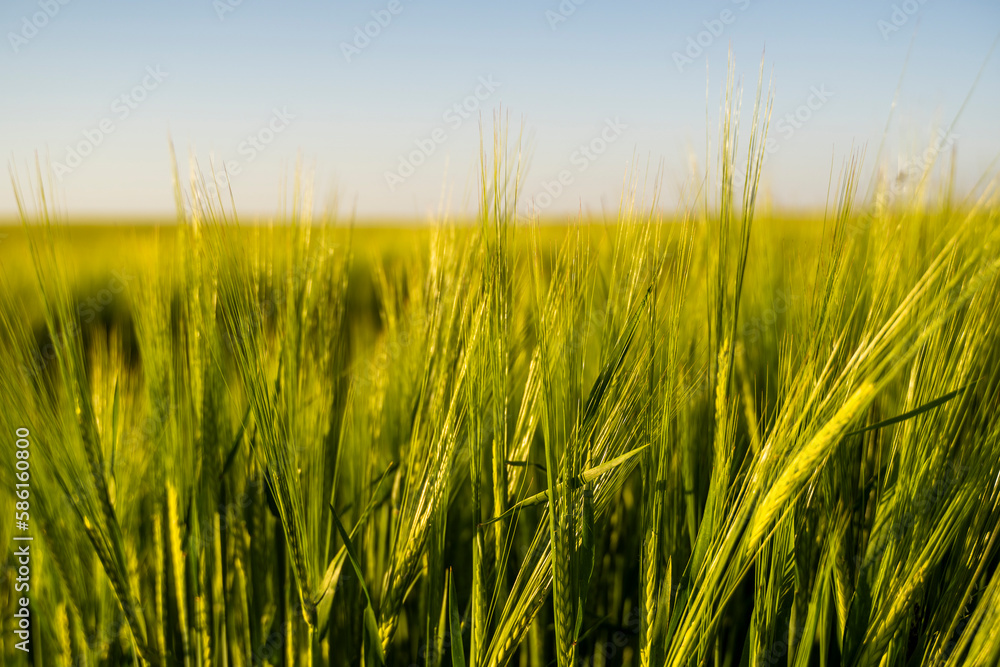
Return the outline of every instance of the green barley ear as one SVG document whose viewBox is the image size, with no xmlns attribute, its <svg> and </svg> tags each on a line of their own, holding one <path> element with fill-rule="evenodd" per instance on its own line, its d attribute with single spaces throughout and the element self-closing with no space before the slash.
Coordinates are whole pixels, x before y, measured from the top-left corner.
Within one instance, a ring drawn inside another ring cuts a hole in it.
<svg viewBox="0 0 1000 667">
<path fill-rule="evenodd" d="M 186 584 L 187 580 L 186 561 L 182 546 L 181 528 L 178 513 L 178 499 L 176 490 L 171 481 L 166 482 L 166 497 L 167 529 L 172 579 L 174 586 L 173 592 L 179 621 L 178 628 L 181 639 L 182 658 L 186 665 L 189 661 L 191 653 L 187 595 Z"/>
<path fill-rule="evenodd" d="M 169 563 L 163 544 L 163 519 L 160 506 L 154 505 L 152 520 L 154 575 L 153 589 L 154 615 L 160 621 L 156 627 L 156 642 L 155 649 L 162 664 L 166 664 L 166 641 L 165 637 L 166 601 L 167 596 L 165 589 L 167 568 Z"/>
<path fill-rule="evenodd" d="M 579 561 L 577 568 L 577 580 L 576 584 L 578 598 L 576 604 L 577 611 L 573 634 L 574 642 L 579 642 L 588 592 L 593 574 L 595 558 L 594 511 L 594 497 L 592 485 L 584 484 L 582 489 L 580 530 L 581 534 L 580 543 L 577 550 Z M 590 469 L 591 458 L 588 454 L 587 464 Z"/>
<path fill-rule="evenodd" d="M 212 663 L 212 645 L 208 622 L 208 613 L 204 595 L 198 595 L 195 599 L 195 608 L 197 633 L 200 638 L 200 644 L 199 648 L 201 655 L 200 660 L 202 667 L 209 667 Z"/>
<path fill-rule="evenodd" d="M 859 387 L 830 419 L 787 465 L 760 503 L 750 528 L 748 551 L 753 552 L 770 529 L 773 521 L 798 497 L 807 481 L 820 469 L 855 418 L 869 405 L 876 392 L 874 384 L 867 382 Z"/>
<path fill-rule="evenodd" d="M 66 609 L 65 603 L 58 605 L 54 624 L 58 648 L 58 656 L 60 664 L 69 667 L 72 663 L 72 650 L 70 630 L 70 624 Z"/>
</svg>

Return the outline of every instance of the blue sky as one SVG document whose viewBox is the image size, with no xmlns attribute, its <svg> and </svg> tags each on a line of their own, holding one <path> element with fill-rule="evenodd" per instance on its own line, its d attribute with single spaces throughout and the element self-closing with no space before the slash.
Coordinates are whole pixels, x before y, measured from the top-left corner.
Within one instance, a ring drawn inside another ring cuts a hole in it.
<svg viewBox="0 0 1000 667">
<path fill-rule="evenodd" d="M 967 187 L 994 171 L 1000 150 L 1000 52 L 985 60 L 1000 31 L 1000 3 L 990 0 L 807 3 L 776 0 L 713 0 L 709 2 L 511 1 L 503 3 L 385 0 L 345 3 L 263 0 L 5 0 L 0 7 L 0 151 L 22 174 L 38 152 L 54 166 L 59 197 L 70 214 L 169 214 L 174 210 L 167 137 L 182 158 L 228 165 L 238 208 L 251 212 L 274 212 L 299 156 L 314 180 L 317 202 L 338 201 L 341 212 L 356 210 L 359 217 L 400 216 L 423 218 L 441 208 L 460 213 L 475 200 L 481 112 L 488 131 L 500 105 L 523 132 L 531 156 L 523 191 L 550 212 L 613 210 L 626 175 L 663 165 L 662 202 L 672 208 L 689 176 L 692 153 L 704 167 L 707 122 L 714 132 L 730 45 L 750 99 L 763 53 L 766 73 L 774 79 L 773 151 L 765 168 L 765 191 L 779 207 L 823 206 L 831 167 L 856 147 L 866 147 L 871 169 L 901 74 L 902 86 L 884 161 L 894 166 L 925 147 L 937 127 L 952 122 L 985 61 L 983 75 L 955 129 L 960 181 Z M 16 211 L 12 188 L 0 187 L 0 216 Z"/>
</svg>

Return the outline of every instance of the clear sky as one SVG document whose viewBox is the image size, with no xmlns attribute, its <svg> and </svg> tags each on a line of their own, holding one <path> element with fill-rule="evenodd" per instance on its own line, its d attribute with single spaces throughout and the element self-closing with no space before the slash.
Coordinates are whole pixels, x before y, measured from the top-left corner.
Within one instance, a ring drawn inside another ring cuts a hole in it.
<svg viewBox="0 0 1000 667">
<path fill-rule="evenodd" d="M 0 152 L 23 174 L 37 151 L 54 166 L 60 199 L 70 214 L 169 213 L 174 209 L 167 137 L 185 163 L 192 154 L 202 165 L 227 163 L 239 209 L 264 213 L 274 210 L 299 155 L 314 178 L 317 200 L 339 199 L 341 212 L 356 208 L 358 216 L 425 216 L 442 202 L 455 213 L 474 200 L 481 112 L 488 125 L 500 105 L 525 132 L 531 158 L 524 189 L 550 212 L 614 209 L 626 174 L 663 164 L 663 204 L 674 206 L 694 154 L 704 161 L 707 123 L 715 129 L 730 44 L 750 99 L 763 52 L 766 72 L 774 78 L 773 150 L 765 169 L 765 189 L 778 206 L 823 205 L 833 157 L 838 162 L 855 146 L 866 146 L 871 167 L 901 75 L 902 86 L 889 140 L 887 163 L 895 165 L 926 146 L 936 128 L 954 119 L 984 62 L 987 66 L 955 129 L 960 179 L 967 187 L 995 169 L 1000 149 L 1000 52 L 985 60 L 1000 31 L 1000 4 L 995 0 L 847 0 L 839 3 L 750 0 L 695 2 L 612 2 L 608 0 L 477 1 L 381 0 L 348 3 L 307 0 L 3 0 L 0 6 Z M 0 187 L 0 216 L 16 211 L 12 187 Z M 903 68 L 915 32 L 912 56 Z"/>
</svg>

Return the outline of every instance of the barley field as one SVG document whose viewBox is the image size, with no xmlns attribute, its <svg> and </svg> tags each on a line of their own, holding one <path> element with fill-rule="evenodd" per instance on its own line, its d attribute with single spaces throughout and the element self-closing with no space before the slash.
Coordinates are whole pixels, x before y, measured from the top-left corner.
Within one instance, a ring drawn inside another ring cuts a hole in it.
<svg viewBox="0 0 1000 667">
<path fill-rule="evenodd" d="M 286 217 L 261 225 L 239 220 L 232 203 L 211 195 L 200 172 L 174 169 L 178 217 L 172 224 L 123 228 L 64 225 L 44 176 L 15 183 L 22 221 L 4 230 L 0 300 L 0 432 L 3 436 L 0 542 L 16 545 L 3 570 L 0 663 L 15 665 L 427 665 L 431 666 L 992 665 L 1000 663 L 1000 419 L 1000 208 L 992 191 L 965 196 L 927 169 L 900 189 L 894 180 L 860 181 L 861 153 L 834 172 L 828 209 L 811 216 L 783 216 L 756 198 L 770 109 L 761 95 L 741 135 L 734 99 L 724 101 L 716 169 L 691 187 L 687 212 L 667 217 L 638 177 L 625 184 L 617 215 L 545 223 L 519 213 L 519 142 L 504 122 L 484 133 L 477 217 L 412 229 L 374 229 L 312 216 L 307 187 L 293 193 Z M 16 647 L 27 618 L 31 651 Z"/>
</svg>

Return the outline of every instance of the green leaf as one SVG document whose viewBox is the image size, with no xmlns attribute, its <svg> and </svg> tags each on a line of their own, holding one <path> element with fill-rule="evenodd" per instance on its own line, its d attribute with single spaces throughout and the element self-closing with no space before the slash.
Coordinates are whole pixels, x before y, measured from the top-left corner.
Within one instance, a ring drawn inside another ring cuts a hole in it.
<svg viewBox="0 0 1000 667">
<path fill-rule="evenodd" d="M 248 403 L 247 407 L 242 419 L 240 420 L 240 424 L 232 446 L 229 451 L 224 462 L 221 472 L 219 474 L 220 479 L 224 476 L 232 464 L 239 450 L 239 446 L 242 440 L 251 409 L 251 405 Z"/>
<path fill-rule="evenodd" d="M 970 383 L 958 389 L 948 393 L 923 405 L 895 417 L 883 420 L 877 423 L 855 431 L 848 432 L 846 435 L 858 435 L 890 425 L 904 421 L 925 412 L 935 408 L 951 400 L 970 387 L 974 383 Z"/>
<path fill-rule="evenodd" d="M 585 486 L 583 493 L 583 519 L 581 527 L 581 544 L 578 550 L 579 562 L 577 574 L 577 583 L 578 597 L 576 621 L 574 632 L 574 640 L 579 641 L 584 614 L 584 610 L 594 566 L 595 553 L 594 525 L 595 521 L 594 514 L 593 492 L 589 486 Z"/>
<path fill-rule="evenodd" d="M 589 484 L 602 475 L 620 466 L 649 446 L 648 444 L 639 447 L 611 460 L 585 471 L 577 478 L 570 481 L 576 487 Z M 480 525 L 487 525 L 503 519 L 520 509 L 540 504 L 548 500 L 548 490 L 546 489 L 523 500 L 510 507 L 505 513 L 484 522 Z"/>
<path fill-rule="evenodd" d="M 117 431 L 119 423 L 119 406 L 120 408 L 119 383 L 116 377 L 113 399 L 111 434 L 111 454 L 110 469 L 113 480 L 115 476 L 115 465 L 117 442 Z"/>
<path fill-rule="evenodd" d="M 450 569 L 448 575 L 448 600 L 449 622 L 450 641 L 452 661 L 452 667 L 465 667 L 465 659 L 460 617 L 458 610 L 457 601 L 454 586 L 452 571 Z"/>
<path fill-rule="evenodd" d="M 347 541 L 329 563 L 320 586 L 315 604 L 317 608 L 317 630 L 321 637 L 325 636 L 329 623 L 329 614 L 336 585 L 339 579 L 343 564 L 347 554 Z M 353 536 L 356 532 L 367 520 L 374 505 L 382 483 L 394 464 L 390 464 L 386 470 L 379 479 L 370 499 L 349 535 Z M 332 514 L 336 517 L 336 512 L 331 502 L 329 506 Z"/>
<path fill-rule="evenodd" d="M 340 534 L 347 552 L 347 557 L 354 569 L 367 604 L 364 613 L 364 621 L 366 645 L 373 651 L 377 659 L 377 664 L 384 665 L 384 655 L 369 591 L 365 582 L 362 569 L 349 535 L 345 529 L 334 510 L 331 515 Z"/>
</svg>

